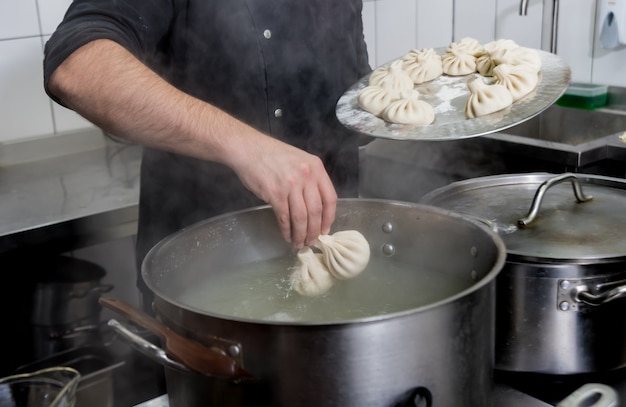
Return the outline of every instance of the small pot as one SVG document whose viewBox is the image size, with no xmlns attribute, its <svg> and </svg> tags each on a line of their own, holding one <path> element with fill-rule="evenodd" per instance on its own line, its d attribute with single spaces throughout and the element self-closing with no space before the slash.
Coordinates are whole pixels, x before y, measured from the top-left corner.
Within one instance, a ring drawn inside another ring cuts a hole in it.
<svg viewBox="0 0 626 407">
<path fill-rule="evenodd" d="M 114 286 L 100 283 L 106 274 L 105 270 L 97 264 L 80 259 L 64 256 L 55 256 L 50 258 L 36 259 L 28 263 L 38 275 L 34 288 L 30 320 L 33 346 L 32 355 L 35 359 L 40 359 L 68 349 L 98 342 L 100 338 L 100 319 L 101 309 L 98 300 L 101 295 L 111 290 Z"/>
<path fill-rule="evenodd" d="M 427 194 L 420 202 L 452 210 L 481 219 L 502 237 L 507 248 L 507 262 L 497 282 L 496 349 L 496 368 L 509 371 L 554 374 L 575 374 L 602 371 L 626 366 L 626 267 L 626 181 L 607 177 L 579 174 L 546 174 L 542 173 L 483 177 L 454 183 Z"/>
<path fill-rule="evenodd" d="M 101 280 L 105 277 L 106 273 L 102 267 L 94 263 L 79 259 L 63 256 L 57 256 L 39 265 L 39 279 L 36 284 L 33 300 L 33 308 L 31 323 L 35 325 L 49 327 L 70 326 L 91 324 L 98 325 L 101 309 L 98 300 L 101 294 L 110 291 L 113 287 L 107 284 L 101 284 Z"/>
<path fill-rule="evenodd" d="M 234 266 L 293 255 L 292 249 L 282 238 L 271 208 L 266 206 L 229 214 L 198 223 L 162 241 L 149 252 L 142 266 L 143 278 L 155 295 L 154 309 L 164 325 L 182 335 L 219 350 L 233 359 L 257 380 L 242 382 L 198 375 L 175 366 L 165 370 L 170 405 L 174 407 L 207 406 L 349 407 L 432 406 L 488 407 L 492 405 L 495 278 L 504 263 L 504 247 L 499 237 L 480 222 L 436 208 L 416 204 L 377 200 L 346 199 L 339 201 L 333 230 L 355 229 L 364 234 L 370 244 L 372 260 L 385 265 L 382 271 L 392 273 L 391 264 L 404 264 L 410 276 L 430 269 L 448 273 L 447 283 L 458 278 L 465 286 L 421 306 L 408 306 L 401 311 L 351 318 L 294 322 L 227 316 L 209 307 L 203 308 L 189 303 L 181 294 L 181 290 L 204 281 L 212 282 Z M 417 284 L 405 299 L 414 300 L 423 287 Z M 379 295 L 386 285 L 383 277 L 371 296 Z M 352 280 L 337 288 L 349 290 Z M 359 297 L 364 304 L 374 298 Z M 357 278 L 367 278 L 366 270 Z"/>
</svg>

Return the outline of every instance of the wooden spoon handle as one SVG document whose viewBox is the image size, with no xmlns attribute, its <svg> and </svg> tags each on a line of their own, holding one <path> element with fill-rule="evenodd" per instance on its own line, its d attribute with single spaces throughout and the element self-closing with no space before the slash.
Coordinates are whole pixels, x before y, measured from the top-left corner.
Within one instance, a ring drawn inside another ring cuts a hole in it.
<svg viewBox="0 0 626 407">
<path fill-rule="evenodd" d="M 119 314 L 136 323 L 149 330 L 160 337 L 161 339 L 165 339 L 169 334 L 169 329 L 144 312 L 120 300 L 113 298 L 100 296 L 99 303 L 103 306 L 110 309 Z"/>
<path fill-rule="evenodd" d="M 210 376 L 224 377 L 236 380 L 256 380 L 253 376 L 246 371 L 233 359 L 213 349 L 207 347 L 200 343 L 184 337 L 178 334 L 144 312 L 120 300 L 108 297 L 99 297 L 99 303 L 104 306 L 160 336 L 165 343 L 166 353 L 193 371 Z"/>
</svg>

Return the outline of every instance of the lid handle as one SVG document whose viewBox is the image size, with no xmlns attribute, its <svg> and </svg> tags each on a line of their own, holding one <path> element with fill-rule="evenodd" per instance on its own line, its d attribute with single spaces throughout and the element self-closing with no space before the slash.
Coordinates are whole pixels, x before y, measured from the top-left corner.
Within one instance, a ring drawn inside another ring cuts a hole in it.
<svg viewBox="0 0 626 407">
<path fill-rule="evenodd" d="M 583 192 L 579 181 L 575 174 L 571 173 L 567 173 L 548 179 L 541 184 L 536 192 L 530 209 L 526 217 L 518 220 L 518 226 L 524 228 L 534 221 L 539 211 L 544 196 L 548 189 L 555 185 L 565 181 L 571 181 L 574 193 L 575 196 L 578 202 L 585 202 L 594 198 L 590 195 L 585 195 Z"/>
</svg>

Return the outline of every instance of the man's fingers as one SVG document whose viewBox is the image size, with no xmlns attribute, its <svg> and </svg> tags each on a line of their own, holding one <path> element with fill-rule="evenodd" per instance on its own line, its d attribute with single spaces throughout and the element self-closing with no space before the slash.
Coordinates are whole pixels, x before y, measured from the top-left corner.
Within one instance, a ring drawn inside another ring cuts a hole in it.
<svg viewBox="0 0 626 407">
<path fill-rule="evenodd" d="M 321 199 L 322 210 L 320 232 L 322 234 L 328 234 L 335 219 L 336 213 L 336 206 L 338 198 L 335 190 L 331 182 L 329 182 L 319 186 L 319 191 Z"/>
<path fill-rule="evenodd" d="M 302 191 L 297 191 L 297 190 L 292 193 L 288 197 L 291 228 L 291 237 L 290 241 L 293 246 L 298 249 L 304 246 L 307 235 L 308 223 L 308 213 L 307 208 Z"/>
<path fill-rule="evenodd" d="M 308 216 L 307 219 L 307 227 L 305 239 L 305 244 L 310 246 L 314 244 L 321 233 L 322 227 L 322 217 L 323 209 L 322 200 L 319 189 L 317 187 L 317 183 L 305 186 L 304 195 L 304 200 Z"/>
</svg>

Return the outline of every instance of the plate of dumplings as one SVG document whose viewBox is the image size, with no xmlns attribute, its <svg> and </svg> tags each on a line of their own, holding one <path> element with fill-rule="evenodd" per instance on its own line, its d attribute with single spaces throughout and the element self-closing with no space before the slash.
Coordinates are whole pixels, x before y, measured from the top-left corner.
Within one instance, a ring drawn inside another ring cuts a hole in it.
<svg viewBox="0 0 626 407">
<path fill-rule="evenodd" d="M 552 105 L 565 91 L 571 80 L 571 70 L 562 58 L 549 52 L 520 46 L 511 40 L 503 39 L 482 44 L 474 38 L 467 37 L 452 43 L 448 47 L 413 49 L 400 57 L 373 70 L 344 93 L 337 103 L 336 114 L 339 121 L 345 126 L 367 136 L 401 140 L 450 140 L 474 137 L 501 131 L 534 117 Z"/>
</svg>

